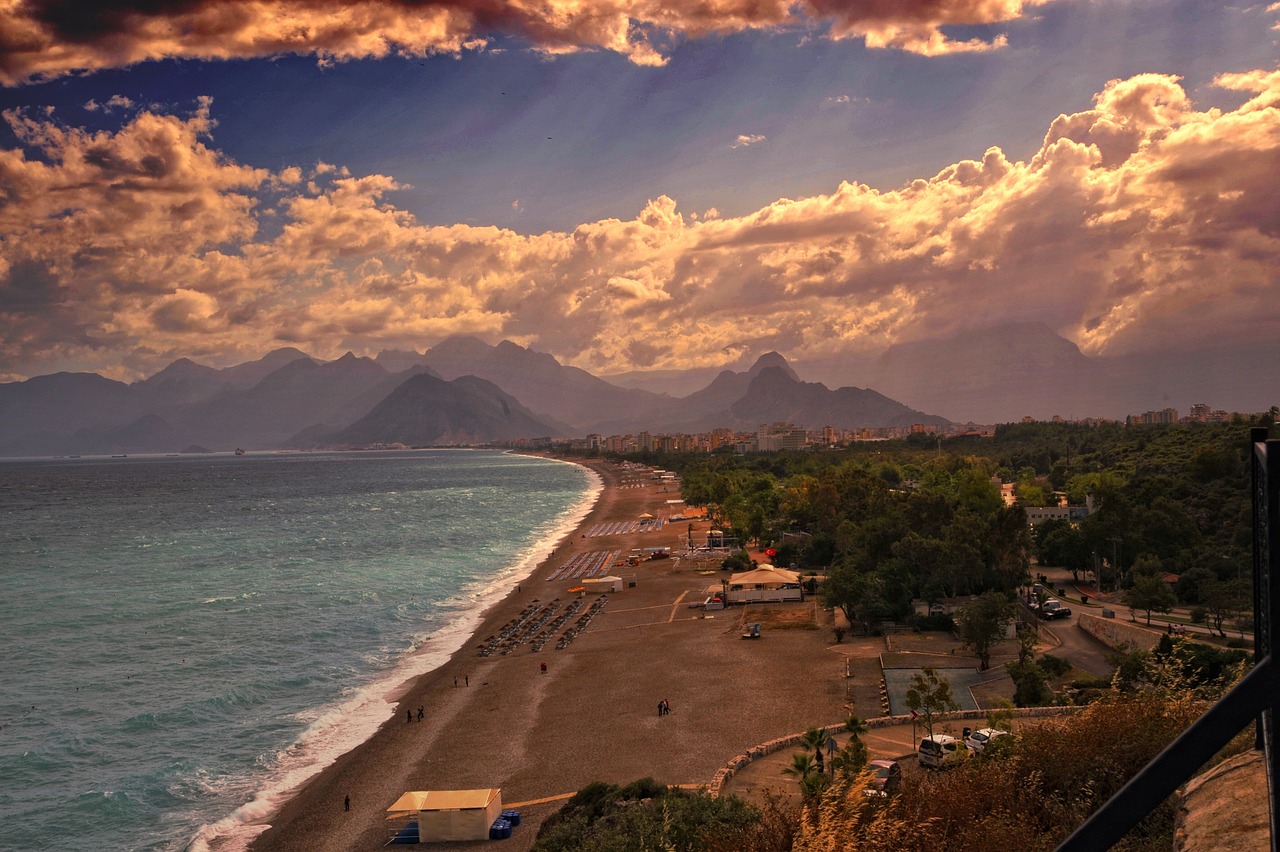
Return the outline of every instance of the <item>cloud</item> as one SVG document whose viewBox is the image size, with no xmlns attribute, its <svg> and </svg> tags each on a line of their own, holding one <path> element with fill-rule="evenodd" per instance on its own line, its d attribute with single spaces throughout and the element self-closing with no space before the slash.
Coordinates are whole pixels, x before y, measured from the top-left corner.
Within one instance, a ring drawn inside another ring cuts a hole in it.
<svg viewBox="0 0 1280 852">
<path fill-rule="evenodd" d="M 101 104 L 92 99 L 83 105 L 84 109 L 91 112 L 98 111 L 109 112 L 117 108 L 126 109 L 131 108 L 134 104 L 132 100 L 124 96 L 117 94 L 108 99 L 105 103 Z"/>
<path fill-rule="evenodd" d="M 747 147 L 761 142 L 766 141 L 767 137 L 763 135 L 749 135 L 739 134 L 733 143 L 729 146 L 734 149 Z"/>
<path fill-rule="evenodd" d="M 496 35 L 513 35 L 550 56 L 597 49 L 616 52 L 641 65 L 663 65 L 667 58 L 658 47 L 676 40 L 749 30 L 824 29 L 832 38 L 863 38 L 869 47 L 897 49 L 929 56 L 996 49 L 1005 45 L 1005 39 L 954 41 L 944 31 L 950 26 L 989 25 L 1017 20 L 1048 0 L 902 0 L 898 2 L 850 3 L 833 0 L 762 0 L 748 4 L 715 0 L 594 0 L 590 3 L 566 0 L 526 3 L 515 0 L 360 0 L 350 1 L 263 0 L 249 5 L 215 0 L 118 0 L 110 3 L 80 4 L 57 0 L 28 0 L 0 5 L 0 83 L 7 85 L 166 58 L 239 59 L 293 54 L 314 55 L 323 63 L 391 56 L 422 56 L 485 49 Z"/>
<path fill-rule="evenodd" d="M 1280 197 L 1271 190 L 1280 168 L 1280 71 L 1252 71 L 1218 77 L 1218 86 L 1247 95 L 1234 109 L 1197 107 L 1173 76 L 1145 74 L 1106 83 L 1090 109 L 1054 119 L 1035 155 L 1017 162 L 995 148 L 887 192 L 849 181 L 811 198 L 781 199 L 740 217 L 682 215 L 675 199 L 659 195 L 632 218 L 585 222 L 570 231 L 527 235 L 496 227 L 423 224 L 393 202 L 404 184 L 386 175 L 353 175 L 340 165 L 287 166 L 275 172 L 235 162 L 215 148 L 209 102 L 182 116 L 141 111 L 116 132 L 88 132 L 35 112 L 5 112 L 20 147 L 0 153 L 0 375 L 29 375 L 74 367 L 134 378 L 181 356 L 214 352 L 223 364 L 251 358 L 287 342 L 326 358 L 390 348 L 424 348 L 455 332 L 511 339 L 597 372 L 718 365 L 730 354 L 776 349 L 797 359 L 874 353 L 896 343 L 933 338 L 1008 320 L 1043 322 L 1093 355 L 1162 351 L 1170 347 L 1274 340 L 1280 330 L 1275 271 L 1280 265 Z"/>
</svg>

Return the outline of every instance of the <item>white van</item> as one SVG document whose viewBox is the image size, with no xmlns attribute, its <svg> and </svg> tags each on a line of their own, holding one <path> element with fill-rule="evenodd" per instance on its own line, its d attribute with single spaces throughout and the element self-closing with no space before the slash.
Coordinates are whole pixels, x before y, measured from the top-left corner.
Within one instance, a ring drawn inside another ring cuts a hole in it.
<svg viewBox="0 0 1280 852">
<path fill-rule="evenodd" d="M 942 767 L 945 761 L 958 750 L 964 750 L 963 744 L 955 738 L 944 734 L 936 734 L 921 739 L 918 750 L 918 760 L 920 766 L 937 768 Z"/>
</svg>

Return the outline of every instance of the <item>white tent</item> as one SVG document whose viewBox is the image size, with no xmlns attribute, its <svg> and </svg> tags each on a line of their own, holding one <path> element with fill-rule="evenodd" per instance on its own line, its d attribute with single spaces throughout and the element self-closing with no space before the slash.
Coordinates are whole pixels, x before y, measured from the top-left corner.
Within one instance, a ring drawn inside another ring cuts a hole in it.
<svg viewBox="0 0 1280 852">
<path fill-rule="evenodd" d="M 440 841 L 488 840 L 492 823 L 500 817 L 502 809 L 500 788 L 468 790 L 412 791 L 404 793 L 387 811 L 387 820 L 394 820 L 417 817 L 420 842 Z"/>
<path fill-rule="evenodd" d="M 595 592 L 622 592 L 624 584 L 623 578 L 611 575 L 607 575 L 597 578 L 587 579 L 583 581 L 583 585 L 588 591 Z"/>
</svg>

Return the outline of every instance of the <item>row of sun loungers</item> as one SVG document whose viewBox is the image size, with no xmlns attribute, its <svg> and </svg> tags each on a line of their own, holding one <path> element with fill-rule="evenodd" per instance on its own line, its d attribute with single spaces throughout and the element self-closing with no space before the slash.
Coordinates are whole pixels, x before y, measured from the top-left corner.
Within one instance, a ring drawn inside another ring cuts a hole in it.
<svg viewBox="0 0 1280 852">
<path fill-rule="evenodd" d="M 602 610 L 607 603 L 608 595 L 601 595 L 576 622 L 574 626 L 565 631 L 558 641 L 556 646 L 557 650 L 567 647 L 581 630 L 587 627 L 598 612 Z"/>
<path fill-rule="evenodd" d="M 664 518 L 652 518 L 595 524 L 583 534 L 587 537 L 594 537 L 659 531 L 663 528 Z"/>
<path fill-rule="evenodd" d="M 555 570 L 547 577 L 547 581 L 558 580 L 589 579 L 596 577 L 604 576 L 611 565 L 620 555 L 620 549 L 611 551 L 594 551 L 578 554 Z"/>
<path fill-rule="evenodd" d="M 530 644 L 532 652 L 540 651 L 584 606 L 584 599 L 580 597 L 572 600 L 562 613 L 559 597 L 548 604 L 534 603 L 524 609 L 517 618 L 510 621 L 496 634 L 486 638 L 478 652 L 478 656 L 487 657 L 496 653 L 508 655 L 525 643 Z M 563 649 L 581 632 L 604 607 L 609 595 L 604 594 L 591 604 L 572 626 L 565 630 L 557 641 L 556 648 Z"/>
</svg>

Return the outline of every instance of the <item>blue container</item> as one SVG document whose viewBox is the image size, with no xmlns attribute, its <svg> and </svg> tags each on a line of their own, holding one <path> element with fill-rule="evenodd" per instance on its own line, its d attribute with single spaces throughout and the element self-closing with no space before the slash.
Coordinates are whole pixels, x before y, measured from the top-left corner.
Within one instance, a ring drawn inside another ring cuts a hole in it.
<svg viewBox="0 0 1280 852">
<path fill-rule="evenodd" d="M 517 810 L 505 810 L 501 812 L 501 818 L 507 820 L 513 828 L 519 825 L 521 821 L 521 813 Z"/>
<path fill-rule="evenodd" d="M 512 830 L 510 822 L 504 819 L 500 818 L 492 823 L 489 833 L 489 839 L 507 839 L 511 837 Z"/>
</svg>

